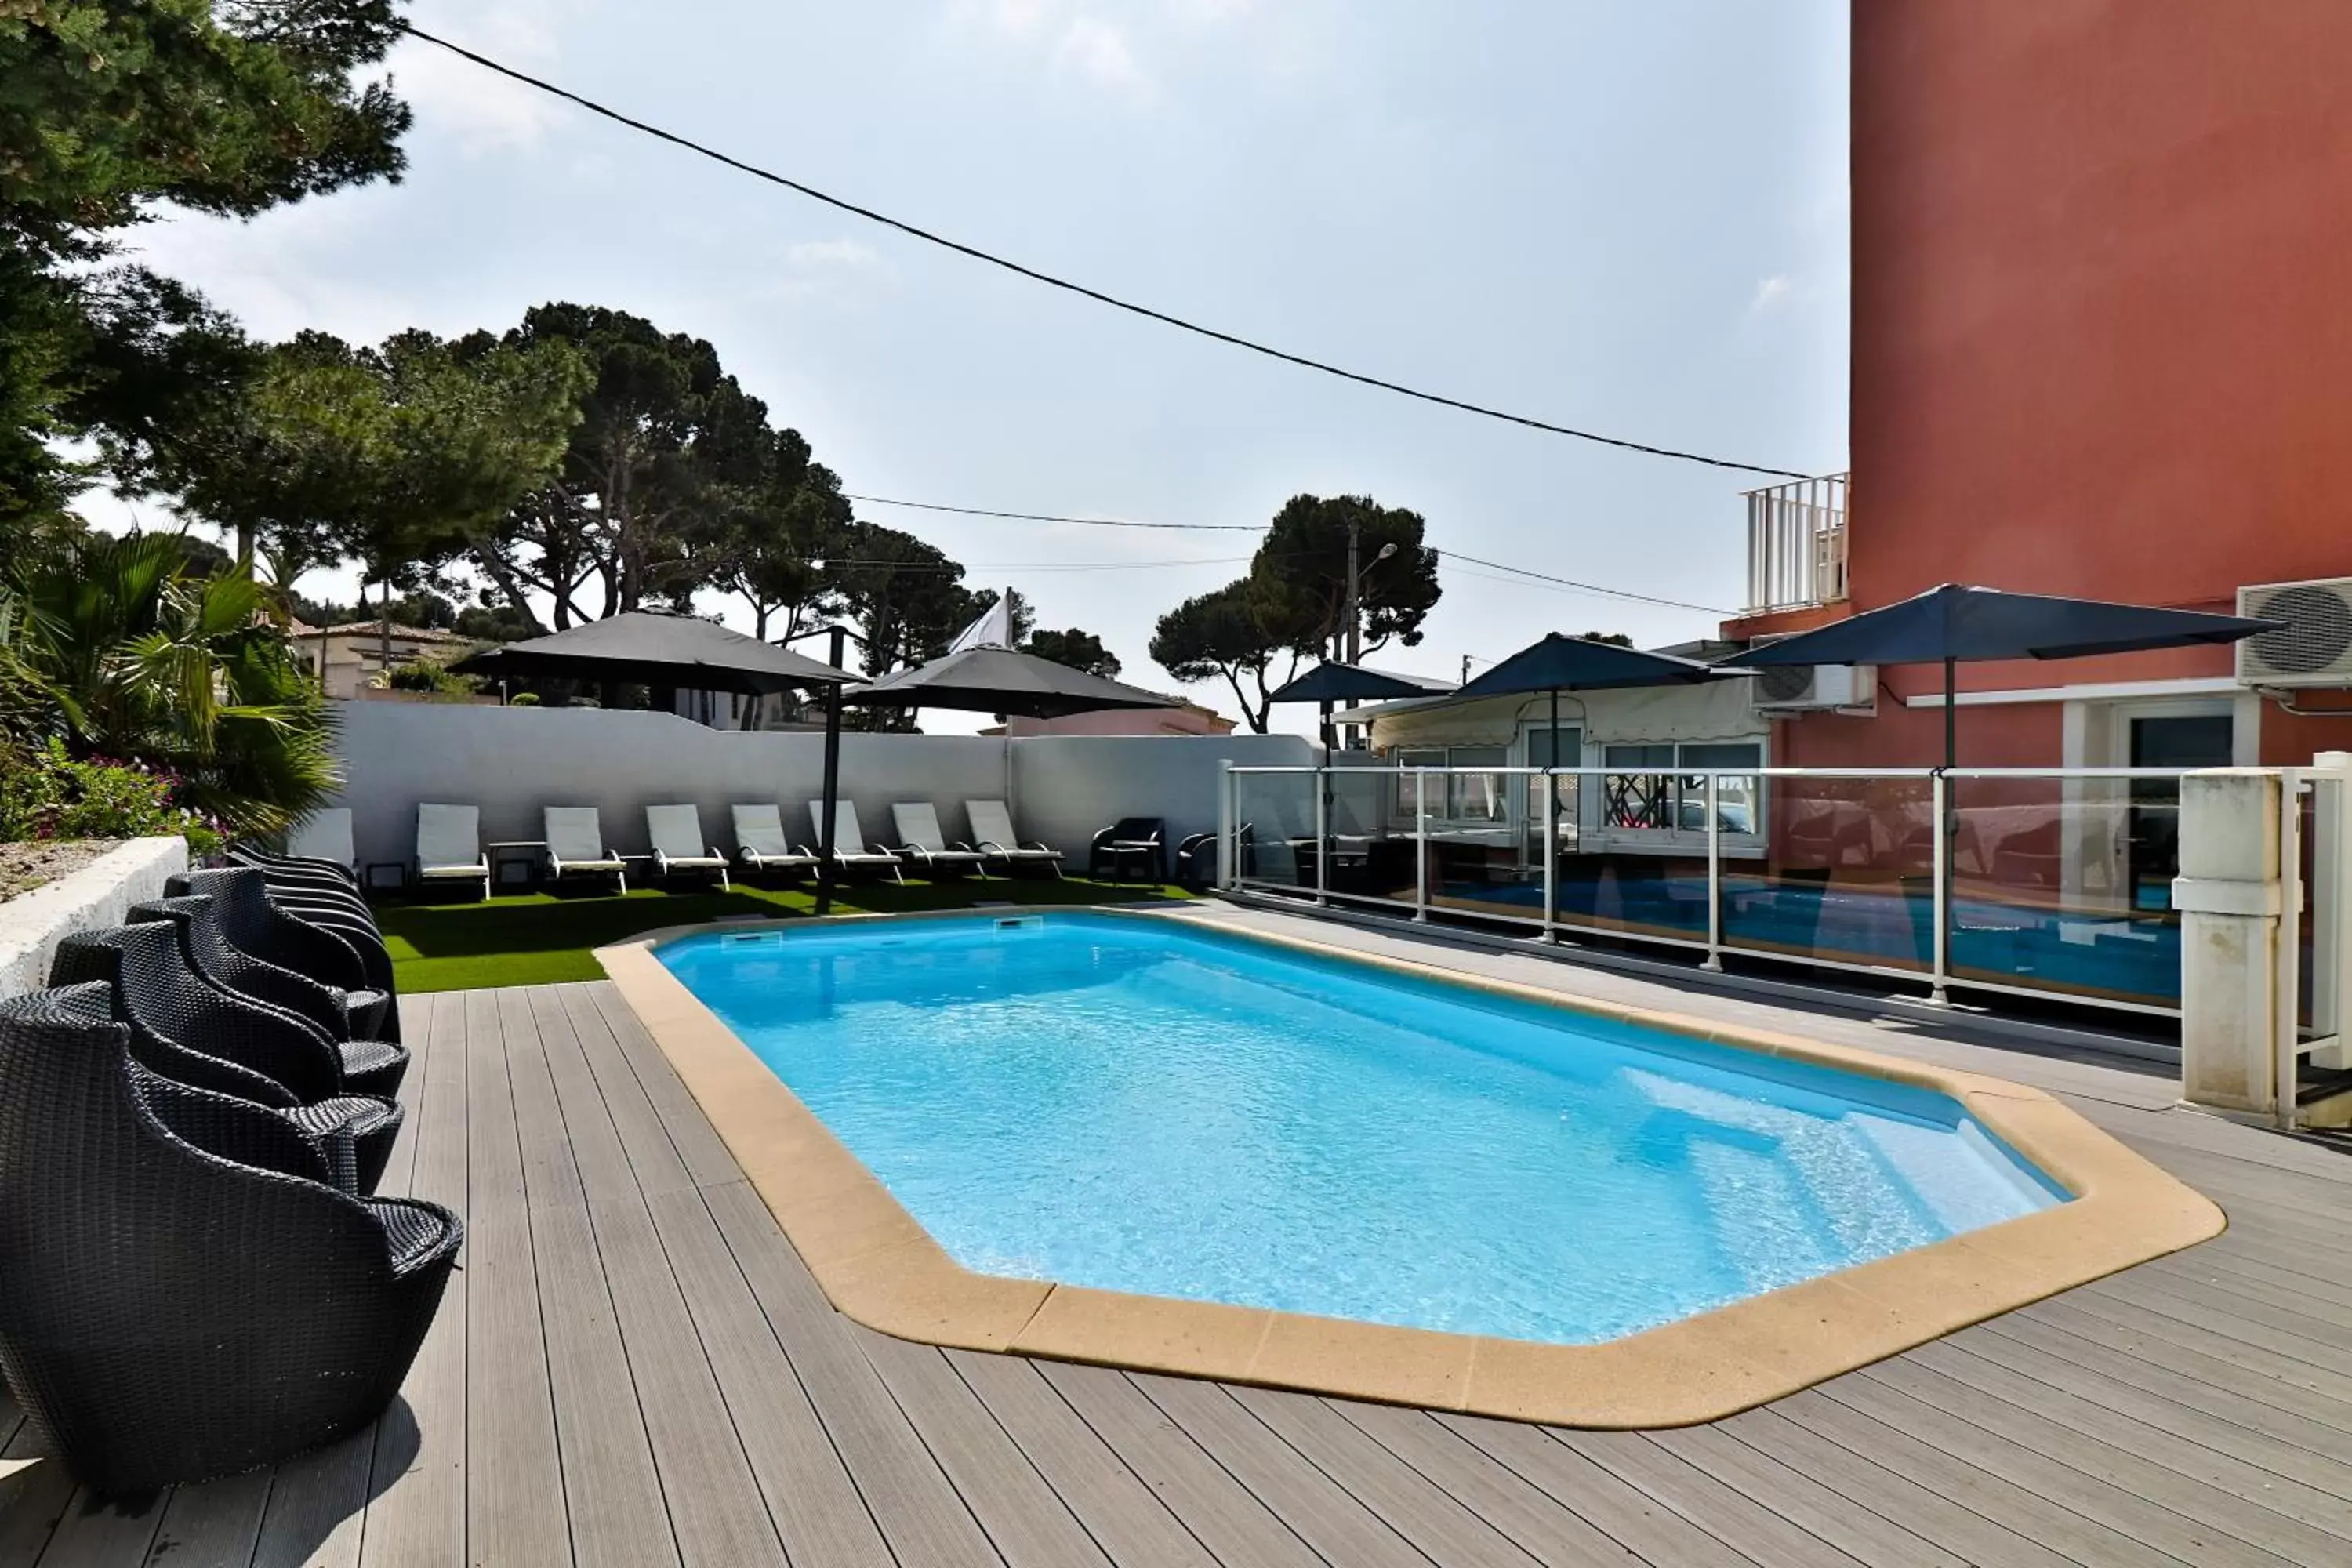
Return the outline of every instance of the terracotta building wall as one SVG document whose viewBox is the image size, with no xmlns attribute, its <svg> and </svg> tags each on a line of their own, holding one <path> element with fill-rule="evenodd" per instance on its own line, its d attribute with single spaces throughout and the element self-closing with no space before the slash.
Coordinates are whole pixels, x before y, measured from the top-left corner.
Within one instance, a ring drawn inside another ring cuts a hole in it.
<svg viewBox="0 0 2352 1568">
<path fill-rule="evenodd" d="M 2240 584 L 2352 574 L 2352 0 L 1857 0 L 1853 8 L 1853 605 L 1872 609 L 1945 580 L 2223 610 Z M 1964 685 L 2007 688 L 2228 673 L 2227 651 L 2203 650 L 2074 663 L 1967 668 Z M 1783 728 L 1790 762 L 1891 761 L 1926 713 L 1887 715 L 1871 726 L 1812 720 Z M 2037 753 L 2056 725 L 2055 710 L 1964 710 L 1963 752 Z M 2264 716 L 2264 754 L 2308 731 L 2352 745 L 2352 721 L 2299 724 L 2273 710 Z M 1895 692 L 1933 689 L 1937 670 L 1888 669 Z"/>
</svg>

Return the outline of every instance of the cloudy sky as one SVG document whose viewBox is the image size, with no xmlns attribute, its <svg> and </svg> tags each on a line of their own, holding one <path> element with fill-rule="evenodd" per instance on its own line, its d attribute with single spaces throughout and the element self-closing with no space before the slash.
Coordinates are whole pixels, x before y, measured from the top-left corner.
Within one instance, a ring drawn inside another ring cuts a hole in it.
<svg viewBox="0 0 2352 1568">
<path fill-rule="evenodd" d="M 1830 472 L 1844 466 L 1848 294 L 1844 0 L 416 0 L 416 24 L 806 183 L 1098 288 L 1311 356 L 1555 422 L 1780 468 Z M 417 113 L 405 183 L 337 195 L 243 225 L 178 218 L 142 231 L 149 262 L 196 284 L 268 337 L 313 327 L 367 341 L 415 325 L 445 333 L 511 325 L 530 305 L 559 298 L 625 309 L 714 342 L 727 365 L 860 492 L 982 508 L 1185 522 L 1261 523 L 1293 492 L 1363 492 L 1423 511 L 1438 547 L 1700 606 L 1737 605 L 1743 563 L 1741 475 L 1628 454 L 1419 405 L 1192 339 L 982 267 L 646 140 L 412 40 L 390 66 Z M 1050 625 L 1096 629 L 1146 683 L 1168 684 L 1145 650 L 1160 612 L 1239 573 L 1246 535 L 1115 531 L 933 516 L 866 507 L 865 515 L 922 532 L 988 582 L 1016 584 Z M 1571 592 L 1449 563 L 1424 642 L 1375 662 L 1437 675 L 1506 655 L 1547 631 L 1622 631 L 1658 643 L 1709 630 L 1710 615 Z"/>
</svg>

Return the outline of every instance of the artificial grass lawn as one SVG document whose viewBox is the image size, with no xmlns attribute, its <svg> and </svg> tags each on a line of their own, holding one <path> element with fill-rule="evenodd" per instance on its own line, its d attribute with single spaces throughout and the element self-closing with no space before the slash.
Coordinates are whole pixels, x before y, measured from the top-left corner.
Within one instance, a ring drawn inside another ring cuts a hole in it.
<svg viewBox="0 0 2352 1568">
<path fill-rule="evenodd" d="M 592 951 L 644 931 L 730 918 L 813 915 L 813 887 L 753 888 L 738 882 L 730 892 L 635 889 L 624 896 L 537 893 L 465 902 L 381 901 L 374 908 L 404 994 L 602 979 Z M 1174 886 L 1047 879 L 857 882 L 835 889 L 835 911 L 880 913 L 967 908 L 982 900 L 1024 905 L 1083 905 L 1192 896 Z"/>
</svg>

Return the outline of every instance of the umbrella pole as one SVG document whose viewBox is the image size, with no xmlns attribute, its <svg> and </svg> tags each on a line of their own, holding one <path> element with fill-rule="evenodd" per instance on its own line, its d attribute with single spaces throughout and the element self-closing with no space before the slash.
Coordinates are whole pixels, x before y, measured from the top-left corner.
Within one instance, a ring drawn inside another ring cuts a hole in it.
<svg viewBox="0 0 2352 1568">
<path fill-rule="evenodd" d="M 1957 722 L 1956 659 L 1948 657 L 1943 660 L 1944 673 L 1945 766 L 1948 771 L 1956 766 L 1957 738 Z"/>
<path fill-rule="evenodd" d="M 842 719 L 841 685 L 836 681 L 827 683 L 825 696 L 825 723 L 822 791 L 823 813 L 819 834 L 819 862 L 814 912 L 819 918 L 830 914 L 835 885 L 835 860 Z M 830 662 L 838 669 L 845 655 L 845 631 L 837 626 L 831 630 Z"/>
</svg>

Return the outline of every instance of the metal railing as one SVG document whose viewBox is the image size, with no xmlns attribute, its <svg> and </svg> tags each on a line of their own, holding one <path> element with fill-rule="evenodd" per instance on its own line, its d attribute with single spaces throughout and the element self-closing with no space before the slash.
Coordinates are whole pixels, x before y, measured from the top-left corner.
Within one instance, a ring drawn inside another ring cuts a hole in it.
<svg viewBox="0 0 2352 1568">
<path fill-rule="evenodd" d="M 1753 615 L 1841 602 L 1848 598 L 1847 570 L 1848 475 L 1839 474 L 1747 491 L 1748 584 L 1746 614 Z"/>
<path fill-rule="evenodd" d="M 2169 902 L 2179 867 L 2179 770 L 1658 770 L 1338 766 L 1228 769 L 1220 795 L 1221 881 L 1228 888 L 1382 911 L 1421 922 L 1439 916 L 1528 928 L 1545 943 L 1606 938 L 1694 952 L 1712 969 L 1732 956 L 1885 976 L 1942 1002 L 1952 990 L 2046 999 L 2162 1017 L 2180 1015 L 2180 923 Z M 2333 879 L 2289 887 L 2281 964 L 2305 963 L 2313 935 L 2337 941 L 2341 896 Z M 2335 1034 L 2334 984 L 2309 984 L 2289 971 L 2282 994 L 2304 998 L 2297 1039 Z M 2287 812 L 2283 858 L 2302 875 L 2315 862 L 2297 837 L 2312 812 L 2306 785 L 2304 810 Z"/>
</svg>

